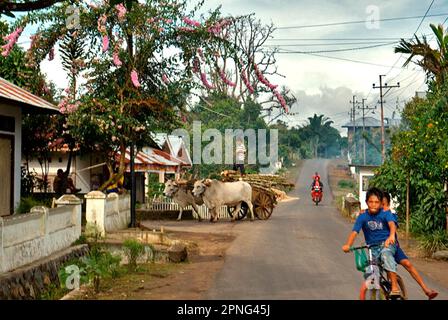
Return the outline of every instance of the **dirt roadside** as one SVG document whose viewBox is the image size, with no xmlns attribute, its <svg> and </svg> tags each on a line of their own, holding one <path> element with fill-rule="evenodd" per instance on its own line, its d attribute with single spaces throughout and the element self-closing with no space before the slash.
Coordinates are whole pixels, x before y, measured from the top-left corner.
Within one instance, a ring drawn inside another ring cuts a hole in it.
<svg viewBox="0 0 448 320">
<path fill-rule="evenodd" d="M 188 261 L 183 263 L 157 263 L 140 265 L 136 272 L 126 274 L 114 279 L 103 279 L 100 292 L 96 294 L 87 290 L 76 294 L 70 299 L 91 300 L 203 300 L 206 292 L 213 283 L 215 275 L 223 267 L 225 252 L 235 238 L 232 232 L 234 224 L 229 221 L 220 221 L 221 227 L 216 224 L 200 223 L 196 221 L 182 221 L 163 220 L 159 221 L 146 221 L 142 223 L 146 228 L 159 230 L 163 226 L 165 234 L 172 239 L 182 240 L 189 249 Z"/>
<path fill-rule="evenodd" d="M 430 258 L 425 258 L 423 251 L 418 248 L 418 243 L 415 239 L 409 238 L 409 244 L 406 243 L 404 230 L 398 229 L 398 237 L 400 240 L 400 244 L 412 263 L 413 263 L 417 270 L 435 281 L 448 288 L 448 261 L 440 261 Z M 329 179 L 334 198 L 335 198 L 335 206 L 337 203 L 337 197 L 346 194 L 350 192 L 355 193 L 350 188 L 346 189 L 342 189 L 338 186 L 338 182 L 342 180 L 349 180 L 352 178 L 347 174 L 343 174 L 342 166 L 347 163 L 342 160 L 330 163 L 328 170 Z M 354 220 L 344 215 L 349 221 L 354 222 Z"/>
</svg>

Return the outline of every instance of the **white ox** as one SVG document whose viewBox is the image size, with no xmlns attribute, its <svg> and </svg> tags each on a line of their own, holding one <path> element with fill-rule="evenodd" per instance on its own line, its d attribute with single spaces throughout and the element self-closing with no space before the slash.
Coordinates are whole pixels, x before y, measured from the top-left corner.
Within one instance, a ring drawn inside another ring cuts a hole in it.
<svg viewBox="0 0 448 320">
<path fill-rule="evenodd" d="M 210 221 L 216 222 L 218 218 L 218 210 L 222 205 L 235 206 L 235 213 L 239 212 L 241 207 L 242 202 L 244 202 L 248 205 L 250 212 L 252 222 L 254 219 L 252 200 L 252 189 L 251 185 L 244 181 L 230 182 L 223 182 L 216 180 L 207 179 L 205 180 L 199 180 L 194 183 L 193 194 L 196 196 L 201 196 L 205 204 L 210 211 L 212 216 Z M 231 221 L 235 221 L 237 214 L 234 214 Z"/>
<path fill-rule="evenodd" d="M 183 209 L 189 205 L 194 209 L 198 216 L 198 221 L 202 221 L 197 205 L 202 205 L 203 203 L 200 198 L 195 198 L 191 192 L 187 190 L 186 186 L 181 186 L 176 181 L 169 180 L 165 183 L 165 187 L 163 192 L 166 197 L 172 198 L 174 202 L 175 202 L 179 205 L 180 211 L 177 220 L 181 220 Z"/>
</svg>

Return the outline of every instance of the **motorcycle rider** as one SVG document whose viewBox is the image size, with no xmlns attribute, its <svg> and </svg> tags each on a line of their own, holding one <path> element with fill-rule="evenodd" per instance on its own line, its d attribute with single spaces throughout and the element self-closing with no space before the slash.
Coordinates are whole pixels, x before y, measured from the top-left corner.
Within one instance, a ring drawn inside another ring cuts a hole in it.
<svg viewBox="0 0 448 320">
<path fill-rule="evenodd" d="M 313 198 L 313 193 L 317 191 L 318 193 L 319 191 L 319 198 L 320 202 L 322 200 L 323 188 L 323 184 L 320 179 L 320 176 L 317 171 L 313 177 L 313 181 L 311 185 L 311 190 L 312 190 L 311 194 Z M 315 190 L 317 186 L 318 190 L 315 191 Z"/>
<path fill-rule="evenodd" d="M 320 176 L 317 171 L 313 177 L 313 181 L 311 185 L 311 190 L 314 190 L 315 186 L 318 186 L 320 189 L 320 191 L 323 191 L 323 184 L 320 179 Z"/>
</svg>

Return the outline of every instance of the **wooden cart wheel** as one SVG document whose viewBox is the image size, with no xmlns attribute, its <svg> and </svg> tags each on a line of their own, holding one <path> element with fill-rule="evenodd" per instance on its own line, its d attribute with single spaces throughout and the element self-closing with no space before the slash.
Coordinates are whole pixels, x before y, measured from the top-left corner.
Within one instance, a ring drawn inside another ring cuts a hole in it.
<svg viewBox="0 0 448 320">
<path fill-rule="evenodd" d="M 247 216 L 248 211 L 248 207 L 246 203 L 244 201 L 241 205 L 241 207 L 238 213 L 237 212 L 236 220 L 240 220 Z M 227 207 L 227 211 L 231 218 L 233 218 L 234 210 L 235 212 L 236 207 Z"/>
<path fill-rule="evenodd" d="M 258 192 L 258 194 L 255 199 L 254 204 L 254 212 L 258 219 L 265 220 L 269 219 L 273 211 L 274 206 L 274 202 L 271 196 L 270 196 L 264 192 Z"/>
</svg>

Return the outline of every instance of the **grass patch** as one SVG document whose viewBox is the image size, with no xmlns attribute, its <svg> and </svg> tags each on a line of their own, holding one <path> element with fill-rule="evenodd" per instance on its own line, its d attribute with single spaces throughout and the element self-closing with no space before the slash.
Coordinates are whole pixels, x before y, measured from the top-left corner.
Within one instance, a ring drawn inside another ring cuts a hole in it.
<svg viewBox="0 0 448 320">
<path fill-rule="evenodd" d="M 169 284 L 163 283 L 164 279 L 169 277 L 181 268 L 184 264 L 158 263 L 147 263 L 143 264 L 139 264 L 137 268 L 134 272 L 125 272 L 117 278 L 113 279 L 106 279 L 102 282 L 101 291 L 96 294 L 92 291 L 88 291 L 85 295 L 77 298 L 79 299 L 98 300 L 146 299 L 151 297 L 151 290 L 161 287 L 167 286 Z"/>
</svg>

